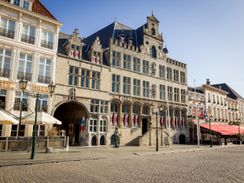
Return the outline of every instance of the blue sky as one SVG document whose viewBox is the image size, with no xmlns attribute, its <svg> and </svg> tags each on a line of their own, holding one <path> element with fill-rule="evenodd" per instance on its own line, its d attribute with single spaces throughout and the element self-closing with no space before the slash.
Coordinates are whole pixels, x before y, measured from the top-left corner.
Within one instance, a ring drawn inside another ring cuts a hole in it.
<svg viewBox="0 0 244 183">
<path fill-rule="evenodd" d="M 132 28 L 137 28 L 146 22 L 146 16 L 151 15 L 152 10 L 160 22 L 160 30 L 163 34 L 165 42 L 169 51 L 170 57 L 188 64 L 188 82 L 192 87 L 194 78 L 197 85 L 204 83 L 208 77 L 213 84 L 225 82 L 233 88 L 244 97 L 244 10 L 244 0 L 125 0 L 121 1 L 115 0 L 92 0 L 88 1 L 82 0 L 41 0 L 60 22 L 64 24 L 61 30 L 66 33 L 71 33 L 74 28 L 79 28 L 82 37 L 86 37 L 96 31 L 111 23 L 116 19 Z"/>
</svg>

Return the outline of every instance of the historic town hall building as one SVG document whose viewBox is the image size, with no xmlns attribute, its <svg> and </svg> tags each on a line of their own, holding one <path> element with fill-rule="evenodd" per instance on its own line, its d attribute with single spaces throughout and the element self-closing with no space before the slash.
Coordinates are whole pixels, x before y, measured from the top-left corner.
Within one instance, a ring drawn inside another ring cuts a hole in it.
<svg viewBox="0 0 244 183">
<path fill-rule="evenodd" d="M 187 107 L 187 71 L 186 64 L 167 57 L 167 50 L 164 46 L 164 41 L 162 36 L 159 32 L 159 22 L 153 15 L 148 17 L 146 23 L 137 29 L 133 29 L 116 21 L 84 39 L 80 38 L 77 28 L 71 36 L 60 32 L 59 40 L 58 55 L 56 69 L 56 83 L 57 87 L 53 100 L 53 107 L 51 114 L 63 122 L 62 128 L 70 138 L 70 144 L 89 145 L 107 145 L 111 144 L 111 137 L 116 127 L 118 127 L 121 139 L 120 143 L 124 145 L 132 144 L 136 145 L 149 145 L 155 143 L 155 136 L 156 118 L 160 127 L 159 132 L 160 141 L 161 145 L 169 143 L 169 134 L 171 134 L 172 140 L 176 143 L 185 143 L 188 139 L 187 125 L 186 121 Z M 161 106 L 158 119 L 153 111 L 158 108 Z"/>
</svg>

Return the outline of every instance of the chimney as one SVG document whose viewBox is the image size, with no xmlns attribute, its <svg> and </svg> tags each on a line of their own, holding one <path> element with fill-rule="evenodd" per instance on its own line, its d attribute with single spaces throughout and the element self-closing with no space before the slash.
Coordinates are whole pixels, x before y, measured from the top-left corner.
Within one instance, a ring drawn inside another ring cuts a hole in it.
<svg viewBox="0 0 244 183">
<path fill-rule="evenodd" d="M 209 77 L 206 81 L 206 84 L 209 85 L 210 85 L 210 81 Z"/>
</svg>

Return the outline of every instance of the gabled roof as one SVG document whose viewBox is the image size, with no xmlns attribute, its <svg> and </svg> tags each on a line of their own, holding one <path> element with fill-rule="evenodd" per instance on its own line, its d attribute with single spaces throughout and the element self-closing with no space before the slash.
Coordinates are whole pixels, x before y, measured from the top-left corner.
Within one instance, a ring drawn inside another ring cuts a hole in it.
<svg viewBox="0 0 244 183">
<path fill-rule="evenodd" d="M 244 98 L 240 95 L 233 89 L 225 83 L 219 83 L 221 84 L 217 84 L 211 85 L 217 88 L 221 89 L 229 93 L 227 96 L 233 99 L 239 99 L 237 98 L 242 99 Z"/>
<path fill-rule="evenodd" d="M 158 23 L 159 23 L 159 20 L 152 14 L 153 15 L 146 17 L 148 18 Z"/>
<path fill-rule="evenodd" d="M 116 21 L 111 24 L 105 27 L 91 35 L 84 39 L 85 43 L 88 45 L 92 44 L 98 36 L 99 38 L 103 48 L 105 48 L 109 47 L 109 42 L 111 38 L 115 39 L 117 38 L 118 40 L 121 35 L 123 35 L 126 41 L 129 39 L 130 39 L 133 41 L 133 45 L 136 46 L 138 46 L 137 37 L 137 31 L 123 24 Z"/>
<path fill-rule="evenodd" d="M 38 14 L 48 17 L 52 19 L 57 20 L 50 12 L 40 1 L 41 0 L 34 0 L 32 7 L 32 11 Z"/>
</svg>

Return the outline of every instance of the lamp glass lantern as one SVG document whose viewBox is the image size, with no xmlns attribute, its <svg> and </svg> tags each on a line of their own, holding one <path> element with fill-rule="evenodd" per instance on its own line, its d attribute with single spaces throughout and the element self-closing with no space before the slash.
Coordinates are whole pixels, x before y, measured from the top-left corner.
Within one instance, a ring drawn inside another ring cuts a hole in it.
<svg viewBox="0 0 244 183">
<path fill-rule="evenodd" d="M 25 90 L 27 86 L 28 81 L 23 79 L 22 77 L 21 80 L 19 82 L 19 86 L 21 90 Z"/>
<path fill-rule="evenodd" d="M 52 81 L 48 86 L 48 90 L 51 95 L 54 93 L 56 86 Z"/>
</svg>

